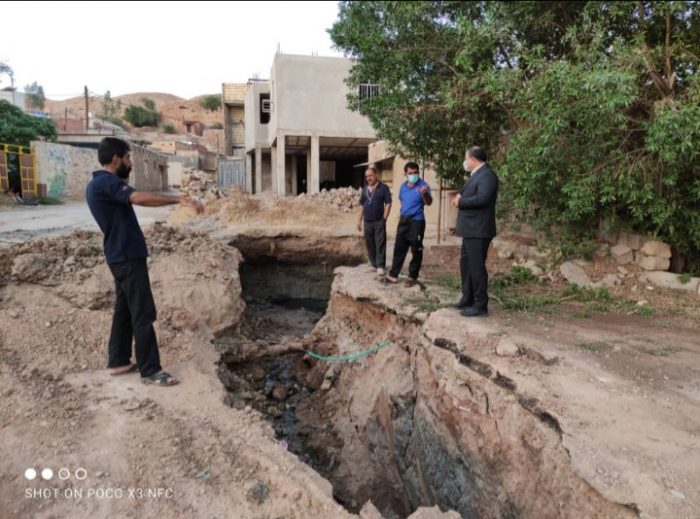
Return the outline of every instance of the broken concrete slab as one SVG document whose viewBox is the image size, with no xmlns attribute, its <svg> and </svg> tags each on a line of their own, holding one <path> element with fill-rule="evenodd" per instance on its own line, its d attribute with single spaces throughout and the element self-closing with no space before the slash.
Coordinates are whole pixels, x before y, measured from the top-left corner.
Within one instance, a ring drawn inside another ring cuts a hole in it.
<svg viewBox="0 0 700 519">
<path fill-rule="evenodd" d="M 584 287 L 590 287 L 594 284 L 583 268 L 571 261 L 562 264 L 559 270 L 562 275 L 569 283 L 578 285 Z"/>
<path fill-rule="evenodd" d="M 511 339 L 507 337 L 503 337 L 499 342 L 496 347 L 496 355 L 503 357 L 512 357 L 517 356 L 520 352 L 519 348 Z"/>
<path fill-rule="evenodd" d="M 642 274 L 641 279 L 649 282 L 659 287 L 692 292 L 697 292 L 700 286 L 700 278 L 696 277 L 692 277 L 687 283 L 682 283 L 680 275 L 664 271 L 650 271 Z"/>
</svg>

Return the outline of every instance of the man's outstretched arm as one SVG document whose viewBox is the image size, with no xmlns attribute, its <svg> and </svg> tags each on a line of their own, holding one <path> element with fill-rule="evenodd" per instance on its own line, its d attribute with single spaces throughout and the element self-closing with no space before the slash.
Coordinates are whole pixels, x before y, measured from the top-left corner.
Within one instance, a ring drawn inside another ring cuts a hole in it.
<svg viewBox="0 0 700 519">
<path fill-rule="evenodd" d="M 133 191 L 129 197 L 129 201 L 131 204 L 149 207 L 156 207 L 168 205 L 179 204 L 183 206 L 193 208 L 199 214 L 204 210 L 203 205 L 199 202 L 188 197 L 167 195 L 156 193 L 140 191 Z"/>
</svg>

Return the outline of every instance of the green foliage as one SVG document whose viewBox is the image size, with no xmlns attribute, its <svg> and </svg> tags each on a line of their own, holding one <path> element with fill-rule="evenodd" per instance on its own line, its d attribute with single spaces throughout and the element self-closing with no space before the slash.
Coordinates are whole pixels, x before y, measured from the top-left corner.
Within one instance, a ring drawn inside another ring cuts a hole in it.
<svg viewBox="0 0 700 519">
<path fill-rule="evenodd" d="M 105 120 L 109 120 L 111 118 L 117 117 L 118 112 L 117 107 L 114 100 L 111 95 L 111 91 L 107 90 L 104 95 L 102 101 L 102 111 L 100 117 Z"/>
<path fill-rule="evenodd" d="M 153 101 L 147 98 L 143 98 L 144 106 L 128 106 L 124 113 L 124 119 L 134 126 L 139 127 L 149 126 L 152 127 L 157 127 L 160 120 L 160 114 L 155 109 L 155 105 Z"/>
<path fill-rule="evenodd" d="M 639 316 L 644 317 L 649 317 L 653 315 L 654 313 L 654 309 L 646 306 L 637 306 L 637 307 L 632 313 Z"/>
<path fill-rule="evenodd" d="M 608 351 L 612 349 L 612 346 L 605 342 L 599 341 L 592 341 L 588 342 L 583 342 L 576 345 L 581 348 L 595 353 L 604 351 Z"/>
<path fill-rule="evenodd" d="M 109 122 L 122 128 L 126 127 L 125 126 L 124 120 L 116 116 L 110 116 L 102 114 L 101 117 L 103 120 Z"/>
<path fill-rule="evenodd" d="M 205 109 L 211 111 L 215 111 L 220 109 L 222 105 L 222 99 L 221 95 L 207 95 L 200 99 L 199 102 L 200 106 Z"/>
<path fill-rule="evenodd" d="M 176 133 L 176 129 L 174 125 L 170 123 L 165 123 L 162 128 L 164 132 L 170 134 L 174 134 Z"/>
<path fill-rule="evenodd" d="M 142 102 L 143 106 L 149 110 L 154 111 L 156 111 L 156 107 L 155 103 L 152 99 L 145 97 L 143 99 L 142 97 Z"/>
<path fill-rule="evenodd" d="M 499 273 L 495 274 L 490 282 L 490 287 L 497 291 L 514 285 L 523 285 L 537 282 L 538 280 L 536 276 L 527 268 L 518 266 L 514 266 L 509 273 L 505 274 Z"/>
<path fill-rule="evenodd" d="M 45 197 L 37 197 L 33 199 L 33 201 L 40 205 L 59 205 L 63 204 L 63 201 L 58 198 L 50 197 L 51 196 L 47 196 Z"/>
<path fill-rule="evenodd" d="M 449 183 L 460 183 L 464 147 L 475 142 L 486 147 L 502 181 L 500 206 L 573 244 L 590 235 L 602 220 L 627 223 L 640 232 L 652 234 L 672 243 L 692 262 L 700 259 L 700 176 L 696 173 L 700 152 L 700 56 L 700 3 L 688 1 L 666 2 L 410 2 L 340 2 L 338 19 L 329 31 L 337 48 L 356 60 L 346 81 L 351 88 L 348 105 L 368 117 L 380 138 L 387 139 L 395 151 L 433 166 Z M 379 84 L 379 95 L 360 100 L 359 84 Z"/>
<path fill-rule="evenodd" d="M 32 140 L 36 140 L 39 137 L 43 137 L 48 140 L 55 140 L 57 136 L 55 124 L 52 120 L 35 117 L 24 113 L 22 110 L 3 100 L 0 100 L 0 142 L 28 146 Z"/>
<path fill-rule="evenodd" d="M 460 290 L 460 292 L 462 288 L 461 283 L 461 278 L 459 275 L 449 274 L 445 274 L 437 277 L 437 284 L 443 287 L 454 290 Z"/>
<path fill-rule="evenodd" d="M 29 108 L 41 111 L 44 109 L 46 98 L 43 87 L 35 82 L 30 85 L 25 86 L 25 92 L 27 103 Z"/>
<path fill-rule="evenodd" d="M 10 78 L 11 82 L 14 75 L 13 69 L 10 66 L 3 62 L 0 62 L 0 76 L 2 75 L 6 75 Z"/>
</svg>

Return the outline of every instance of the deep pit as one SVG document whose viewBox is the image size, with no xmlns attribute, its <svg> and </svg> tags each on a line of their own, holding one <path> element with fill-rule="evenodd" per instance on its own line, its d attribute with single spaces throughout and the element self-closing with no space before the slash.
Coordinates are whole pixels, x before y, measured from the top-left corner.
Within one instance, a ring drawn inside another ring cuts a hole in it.
<svg viewBox="0 0 700 519">
<path fill-rule="evenodd" d="M 406 321 L 389 310 L 338 294 L 330 298 L 334 266 L 309 256 L 294 264 L 260 256 L 241 267 L 241 282 L 247 307 L 238 333 L 216 340 L 221 359 L 218 375 L 228 390 L 227 404 L 237 408 L 252 407 L 271 421 L 279 442 L 332 483 L 334 498 L 351 512 L 358 513 L 369 500 L 385 518 L 405 518 L 421 506 L 438 506 L 444 511 L 454 509 L 463 517 L 634 517 L 634 510 L 608 501 L 572 472 L 566 450 L 561 445 L 561 432 L 521 404 L 507 385 L 494 383 L 444 345 L 430 343 L 421 333 L 420 323 Z M 304 350 L 330 355 L 366 349 L 388 338 L 392 344 L 377 353 L 351 363 L 325 363 L 307 356 Z M 470 402 L 459 405 L 447 389 L 452 384 Z M 496 412 L 504 414 L 497 425 L 492 415 Z"/>
</svg>

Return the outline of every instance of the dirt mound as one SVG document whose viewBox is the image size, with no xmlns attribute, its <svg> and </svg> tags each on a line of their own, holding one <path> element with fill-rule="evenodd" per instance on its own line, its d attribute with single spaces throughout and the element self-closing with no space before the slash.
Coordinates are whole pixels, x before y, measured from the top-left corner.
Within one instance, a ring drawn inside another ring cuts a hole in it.
<svg viewBox="0 0 700 519">
<path fill-rule="evenodd" d="M 193 329 L 205 322 L 216 335 L 236 325 L 243 310 L 243 304 L 240 300 L 240 283 L 237 269 L 242 256 L 235 249 L 222 246 L 202 234 L 156 224 L 146 230 L 145 234 L 150 254 L 149 265 L 152 288 L 161 318 L 177 329 L 186 328 Z M 102 234 L 79 230 L 63 237 L 37 240 L 0 249 L 0 308 L 18 308 L 39 305 L 79 309 L 106 309 L 113 304 L 113 280 L 102 254 Z"/>
<path fill-rule="evenodd" d="M 210 217 L 208 223 L 215 227 L 243 226 L 260 230 L 274 229 L 276 234 L 282 235 L 286 232 L 295 231 L 302 231 L 309 235 L 344 232 L 345 233 L 354 233 L 355 214 L 340 209 L 334 204 L 308 197 L 283 197 L 270 193 L 248 195 L 237 190 L 230 189 L 226 191 L 218 191 L 216 195 L 210 191 L 204 198 L 206 216 Z M 182 224 L 194 221 L 193 213 L 185 208 L 178 208 L 169 219 L 169 223 Z"/>
</svg>

